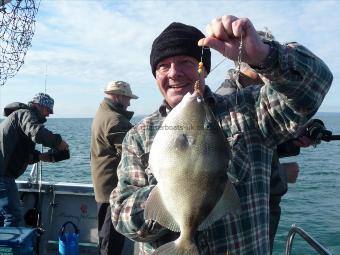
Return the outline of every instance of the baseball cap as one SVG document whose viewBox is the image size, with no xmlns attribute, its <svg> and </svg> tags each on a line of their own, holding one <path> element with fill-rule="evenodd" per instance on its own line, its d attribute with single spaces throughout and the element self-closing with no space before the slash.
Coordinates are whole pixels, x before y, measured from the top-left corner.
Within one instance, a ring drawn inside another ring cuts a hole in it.
<svg viewBox="0 0 340 255">
<path fill-rule="evenodd" d="M 45 107 L 48 108 L 50 113 L 53 114 L 54 99 L 47 94 L 43 93 L 38 93 L 33 97 L 32 101 L 29 102 L 34 103 L 35 103 Z"/>
</svg>

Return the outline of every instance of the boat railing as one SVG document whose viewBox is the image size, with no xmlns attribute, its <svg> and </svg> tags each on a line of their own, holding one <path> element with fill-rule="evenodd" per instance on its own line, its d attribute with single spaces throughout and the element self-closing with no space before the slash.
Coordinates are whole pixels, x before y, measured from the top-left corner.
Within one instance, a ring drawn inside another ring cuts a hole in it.
<svg viewBox="0 0 340 255">
<path fill-rule="evenodd" d="M 302 228 L 298 227 L 294 224 L 293 224 L 288 234 L 286 244 L 285 255 L 291 255 L 292 249 L 293 240 L 297 232 L 312 248 L 320 254 L 323 255 L 331 255 L 333 254 L 329 251 L 322 245 L 312 237 L 305 231 Z"/>
</svg>

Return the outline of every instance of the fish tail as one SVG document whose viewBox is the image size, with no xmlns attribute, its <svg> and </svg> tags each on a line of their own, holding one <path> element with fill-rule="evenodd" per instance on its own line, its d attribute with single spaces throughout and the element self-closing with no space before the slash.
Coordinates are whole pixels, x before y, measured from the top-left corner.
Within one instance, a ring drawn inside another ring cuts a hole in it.
<svg viewBox="0 0 340 255">
<path fill-rule="evenodd" d="M 157 248 L 152 254 L 153 255 L 195 255 L 199 255 L 199 252 L 197 246 L 193 243 L 188 246 L 187 246 L 184 248 L 174 241 L 165 244 Z"/>
</svg>

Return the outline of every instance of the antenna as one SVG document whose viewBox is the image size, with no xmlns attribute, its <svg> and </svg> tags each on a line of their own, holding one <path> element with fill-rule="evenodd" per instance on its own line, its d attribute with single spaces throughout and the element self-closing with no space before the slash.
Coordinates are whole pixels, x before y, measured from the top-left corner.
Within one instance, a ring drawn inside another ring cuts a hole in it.
<svg viewBox="0 0 340 255">
<path fill-rule="evenodd" d="M 47 65 L 46 63 L 45 72 L 45 85 L 44 83 L 45 87 L 45 93 L 46 95 L 47 88 L 47 84 L 46 86 L 47 82 Z"/>
</svg>

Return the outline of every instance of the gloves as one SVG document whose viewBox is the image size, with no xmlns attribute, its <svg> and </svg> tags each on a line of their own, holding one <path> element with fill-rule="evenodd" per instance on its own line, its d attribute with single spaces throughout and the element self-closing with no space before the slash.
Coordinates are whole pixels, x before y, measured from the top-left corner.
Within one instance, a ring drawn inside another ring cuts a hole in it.
<svg viewBox="0 0 340 255">
<path fill-rule="evenodd" d="M 54 160 L 50 153 L 48 152 L 44 152 L 46 153 L 42 153 L 39 155 L 39 159 L 40 161 L 49 162 L 54 162 Z"/>
</svg>

